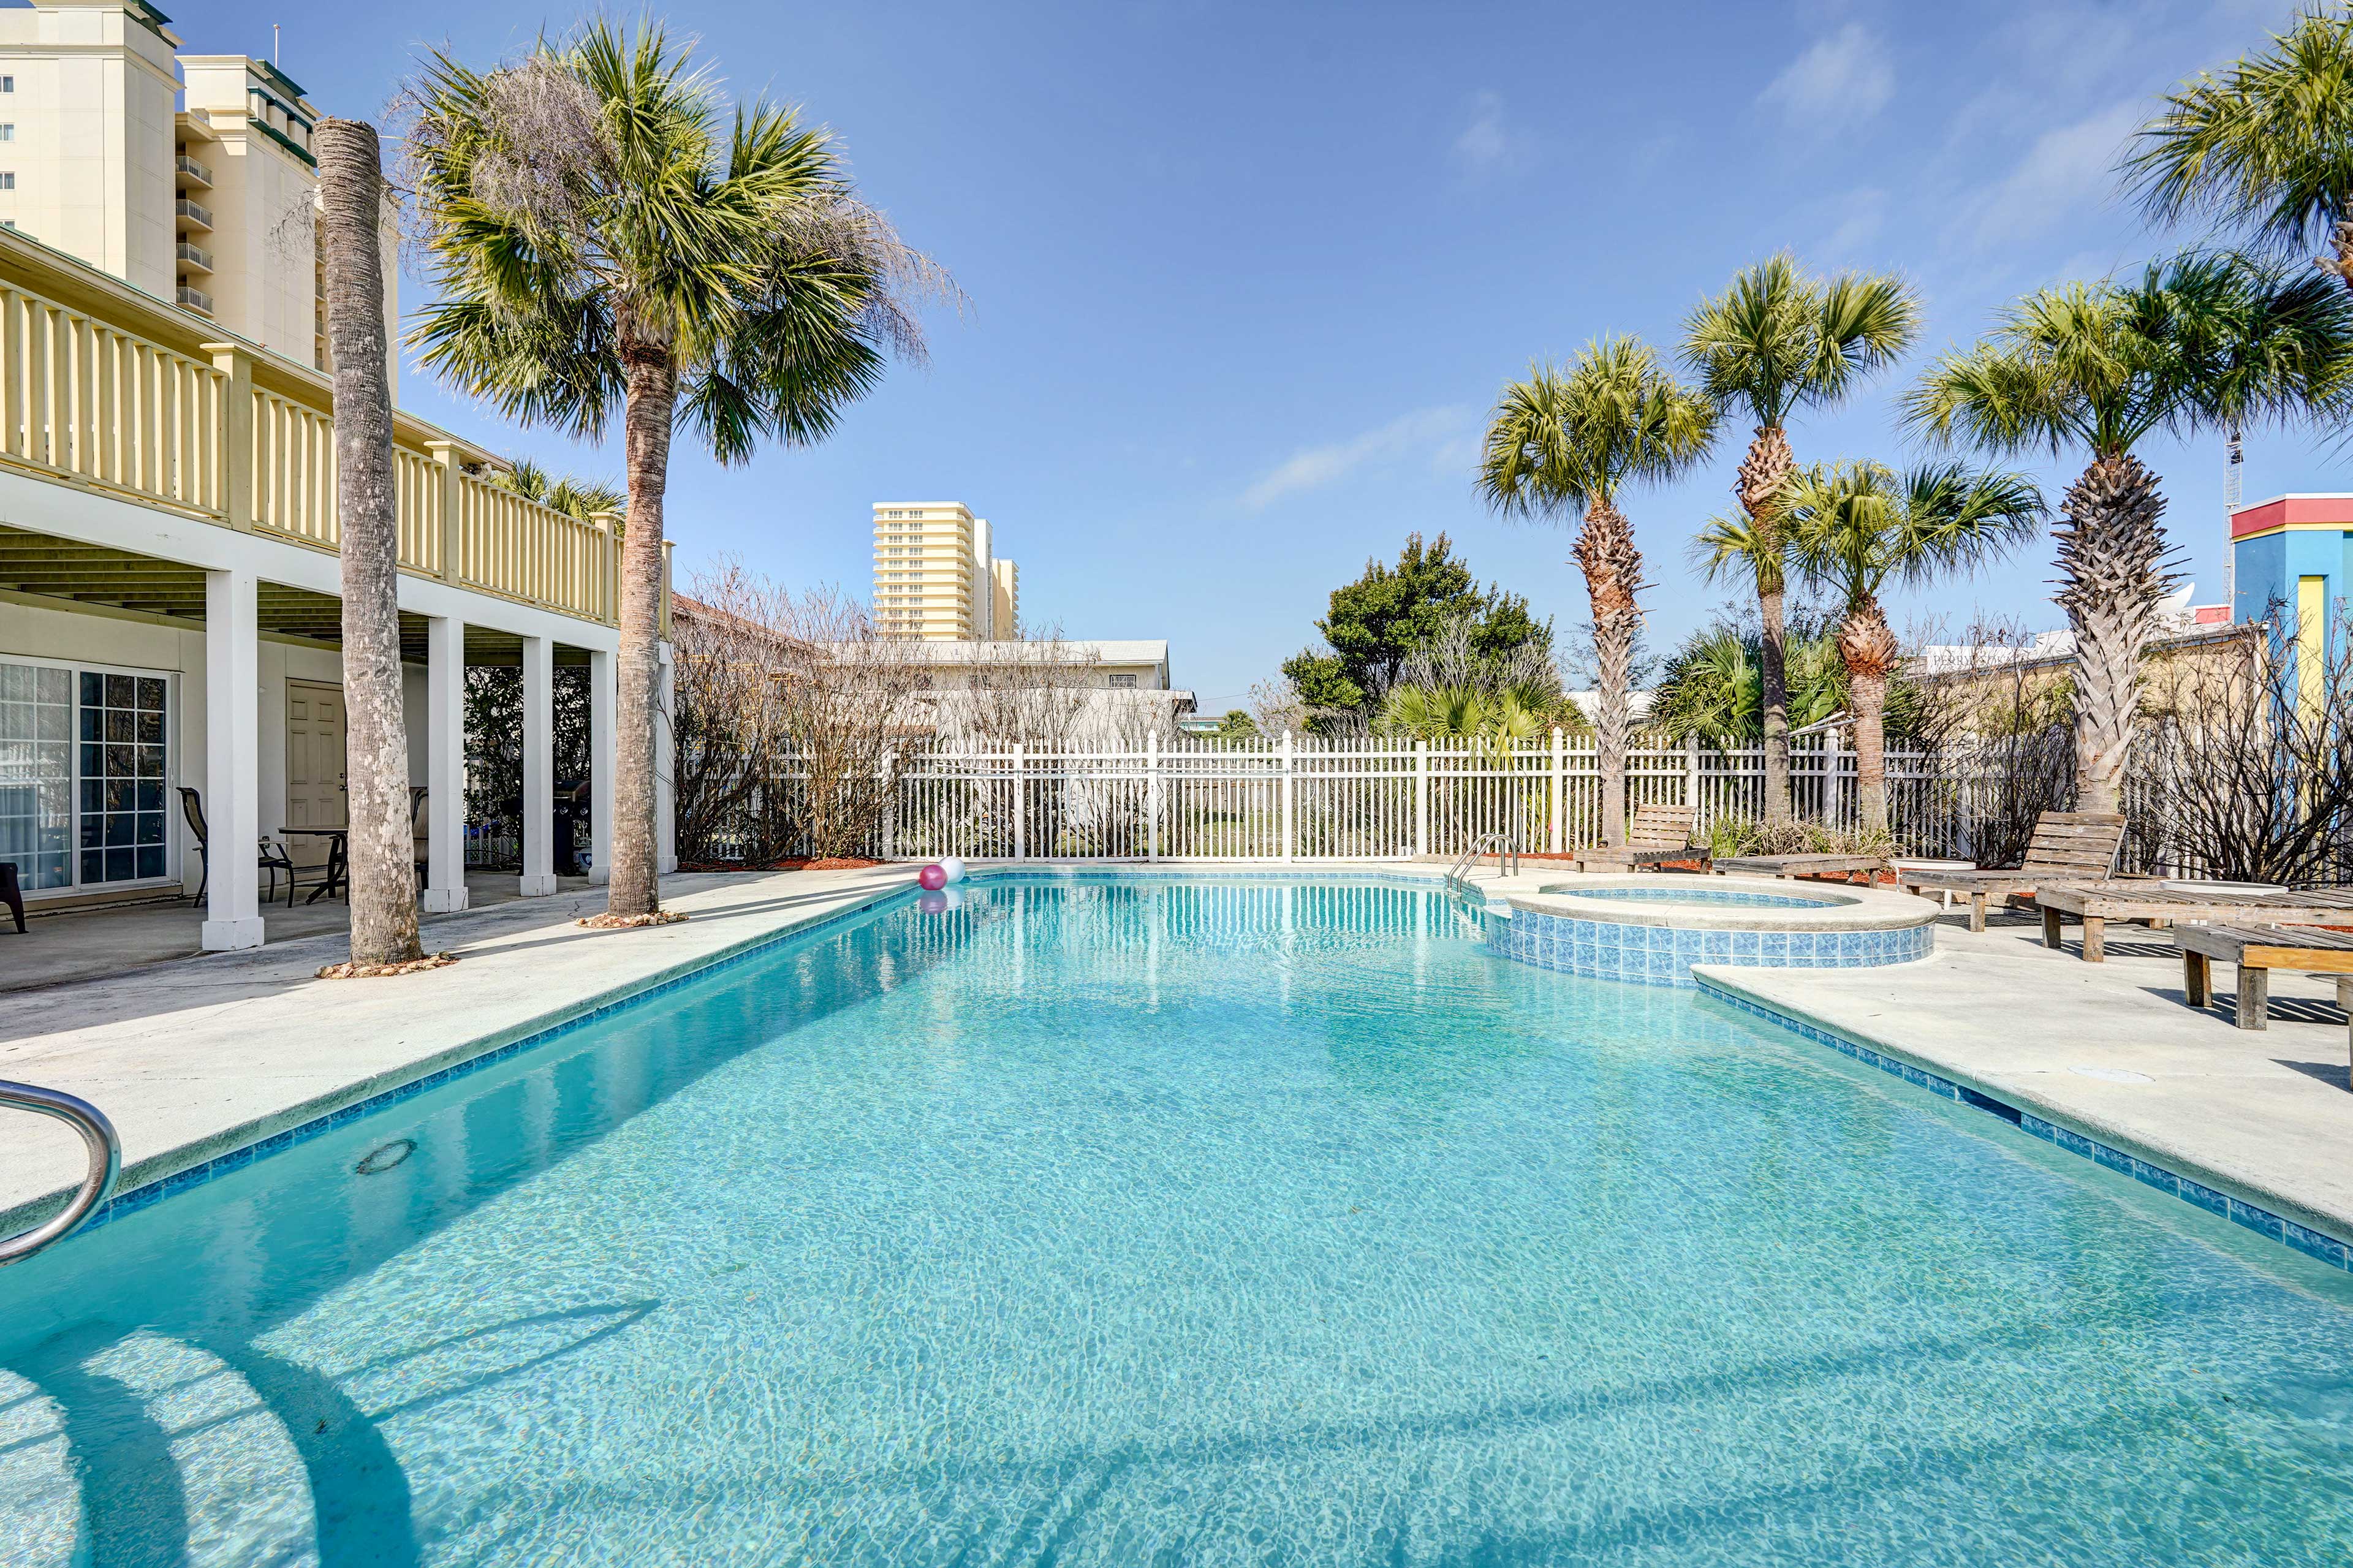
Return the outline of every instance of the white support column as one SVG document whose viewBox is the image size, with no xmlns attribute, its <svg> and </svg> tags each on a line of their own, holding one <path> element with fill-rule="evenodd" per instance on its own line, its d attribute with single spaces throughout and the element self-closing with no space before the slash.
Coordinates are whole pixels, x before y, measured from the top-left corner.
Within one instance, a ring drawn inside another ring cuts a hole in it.
<svg viewBox="0 0 2353 1568">
<path fill-rule="evenodd" d="M 266 939 L 259 900 L 259 843 L 262 829 L 259 803 L 258 582 L 250 569 L 206 571 L 206 783 L 204 804 L 207 826 L 208 888 L 199 942 L 206 952 L 258 948 Z"/>
<path fill-rule="evenodd" d="M 659 668 L 658 711 L 656 718 L 656 826 L 659 873 L 666 875 L 677 871 L 675 806 L 675 653 L 670 642 L 658 644 Z"/>
<path fill-rule="evenodd" d="M 519 889 L 522 897 L 547 896 L 558 890 L 553 865 L 554 757 L 553 682 L 554 641 L 547 637 L 524 637 L 522 640 L 522 820 L 521 826 L 522 868 Z"/>
<path fill-rule="evenodd" d="M 596 885 L 609 882 L 610 872 L 616 756 L 616 728 L 617 709 L 617 664 L 615 654 L 592 648 L 589 655 L 592 850 L 588 879 Z M 657 775 L 669 773 L 657 750 Z M 656 721 L 657 736 L 666 732 L 667 726 L 658 715 Z"/>
<path fill-rule="evenodd" d="M 422 907 L 428 913 L 457 912 L 470 907 L 465 873 L 465 818 L 466 800 L 464 623 L 448 616 L 427 619 L 427 882 Z"/>
</svg>

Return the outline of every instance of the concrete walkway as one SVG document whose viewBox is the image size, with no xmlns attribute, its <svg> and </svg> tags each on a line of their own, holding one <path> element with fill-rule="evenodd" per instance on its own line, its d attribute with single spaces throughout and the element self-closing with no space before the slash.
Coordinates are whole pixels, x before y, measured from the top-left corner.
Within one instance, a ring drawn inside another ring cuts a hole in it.
<svg viewBox="0 0 2353 1568">
<path fill-rule="evenodd" d="M 2185 1005 L 2180 964 L 2170 934 L 2131 926 L 2113 931 L 2103 964 L 2082 963 L 2077 927 L 2068 926 L 2063 952 L 2044 949 L 2035 917 L 1999 916 L 1976 935 L 1956 916 L 1940 923 L 1935 958 L 1881 969 L 1798 971 L 1710 967 L 1694 971 L 1722 987 L 1835 1032 L 2345 1241 L 2353 1242 L 2353 1092 L 2348 1092 L 2348 1029 L 2329 980 L 2274 973 L 2266 1030 L 2241 1031 L 2232 1025 L 2230 966 L 2215 965 L 2220 997 L 2203 1011 Z"/>
<path fill-rule="evenodd" d="M 314 971 L 348 954 L 341 933 L 143 968 L 116 978 L 20 994 L 0 1011 L 0 1077 L 69 1091 L 92 1101 L 112 1120 L 123 1144 L 122 1192 L 131 1190 L 491 1049 L 795 926 L 882 896 L 913 879 L 914 867 L 860 870 L 666 877 L 664 903 L 691 915 L 684 923 L 628 931 L 586 931 L 572 921 L 604 908 L 603 889 L 520 900 L 431 921 L 427 945 L 461 954 L 457 967 L 390 979 L 320 982 Z M 9 1112 L 0 1144 L 0 1234 L 12 1234 L 54 1210 L 81 1175 L 85 1157 L 78 1135 L 47 1119 Z"/>
</svg>

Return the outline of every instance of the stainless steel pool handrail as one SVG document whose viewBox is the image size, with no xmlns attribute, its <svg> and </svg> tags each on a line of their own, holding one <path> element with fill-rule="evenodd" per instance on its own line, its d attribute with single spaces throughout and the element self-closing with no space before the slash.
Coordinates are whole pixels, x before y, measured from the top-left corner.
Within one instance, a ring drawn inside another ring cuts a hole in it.
<svg viewBox="0 0 2353 1568">
<path fill-rule="evenodd" d="M 1477 837 L 1447 873 L 1447 880 L 1469 880 L 1464 874 L 1466 868 L 1472 867 L 1482 855 L 1492 852 L 1497 855 L 1499 877 L 1517 874 L 1519 853 L 1515 836 L 1502 830 L 1492 830 Z M 1505 870 L 1505 857 L 1509 856 L 1509 869 Z"/>
<path fill-rule="evenodd" d="M 0 1243 L 0 1268 L 29 1258 L 73 1232 L 111 1194 L 120 1174 L 121 1144 L 108 1118 L 93 1105 L 69 1093 L 0 1079 L 0 1107 L 25 1110 L 67 1121 L 80 1133 L 89 1150 L 89 1168 L 78 1191 L 63 1210 L 41 1225 Z"/>
</svg>

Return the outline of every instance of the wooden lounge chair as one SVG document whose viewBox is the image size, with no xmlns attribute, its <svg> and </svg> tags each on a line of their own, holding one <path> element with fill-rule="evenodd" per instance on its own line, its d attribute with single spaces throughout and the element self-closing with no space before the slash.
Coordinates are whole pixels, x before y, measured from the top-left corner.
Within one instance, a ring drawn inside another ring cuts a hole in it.
<svg viewBox="0 0 2353 1568">
<path fill-rule="evenodd" d="M 2270 970 L 2276 969 L 2330 974 L 2335 980 L 2338 1005 L 2353 1016 L 2353 934 L 2323 929 L 2212 925 L 2177 925 L 2174 934 L 2183 960 L 2185 997 L 2191 1007 L 2203 1009 L 2211 998 L 2211 963 L 2219 959 L 2237 964 L 2235 1026 L 2242 1030 L 2266 1030 Z"/>
<path fill-rule="evenodd" d="M 1578 852 L 1576 862 L 1578 870 L 1630 870 L 1672 862 L 1694 861 L 1705 868 L 1712 858 L 1707 847 L 1692 843 L 1696 808 L 1689 805 L 1644 805 L 1638 806 L 1624 846 L 1597 846 Z"/>
<path fill-rule="evenodd" d="M 1989 900 L 2020 897 L 2032 899 L 2040 883 L 2065 881 L 2098 881 L 2109 876 L 2121 846 L 2126 824 L 2119 814 L 2043 812 L 2039 817 L 2028 849 L 2018 868 L 1961 871 L 1915 870 L 1899 873 L 1899 884 L 1906 891 L 1930 890 L 1965 894 L 1969 900 L 1968 930 L 1984 931 Z"/>
<path fill-rule="evenodd" d="M 1859 872 L 1873 877 L 1891 865 L 1886 857 L 1863 854 L 1805 853 L 1778 856 L 1750 856 L 1713 861 L 1711 869 L 1716 875 L 1739 874 L 1767 875 L 1786 879 L 1811 876 L 1852 876 Z"/>
</svg>

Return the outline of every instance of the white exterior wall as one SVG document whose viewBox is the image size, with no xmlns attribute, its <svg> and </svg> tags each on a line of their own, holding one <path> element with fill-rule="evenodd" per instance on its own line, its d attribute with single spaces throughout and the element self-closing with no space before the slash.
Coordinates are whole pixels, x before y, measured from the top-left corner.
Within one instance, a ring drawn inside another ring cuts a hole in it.
<svg viewBox="0 0 2353 1568">
<path fill-rule="evenodd" d="M 173 680 L 168 710 L 167 835 L 181 883 L 192 894 L 201 879 L 201 862 L 182 813 L 177 787 L 206 788 L 206 638 L 202 628 L 163 625 L 150 619 L 56 609 L 19 596 L 0 597 L 0 656 L 115 670 L 164 674 Z M 286 800 L 286 697 L 290 679 L 342 685 L 341 653 L 320 645 L 272 640 L 266 633 L 259 644 L 258 779 L 263 836 L 278 838 Z M 427 691 L 422 666 L 404 665 L 404 700 L 412 784 L 426 784 Z M 28 900 L 86 896 L 84 889 L 27 892 Z M 112 884 L 104 892 L 121 892 L 126 884 Z"/>
<path fill-rule="evenodd" d="M 173 37 L 139 24 L 111 0 L 49 0 L 34 9 L 0 11 L 0 75 L 13 76 L 15 91 L 0 95 L 0 125 L 14 126 L 13 137 L 0 142 L 0 170 L 15 174 L 15 190 L 0 190 L 0 221 L 120 277 L 151 295 L 170 300 L 174 295 L 174 180 L 175 77 Z"/>
</svg>

